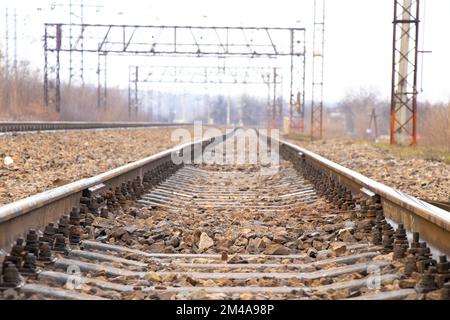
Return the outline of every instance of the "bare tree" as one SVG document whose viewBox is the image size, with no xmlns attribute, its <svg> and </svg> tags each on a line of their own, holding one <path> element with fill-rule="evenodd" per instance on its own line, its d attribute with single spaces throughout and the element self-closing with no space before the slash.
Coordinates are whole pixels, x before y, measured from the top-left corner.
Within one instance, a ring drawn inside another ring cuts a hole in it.
<svg viewBox="0 0 450 320">
<path fill-rule="evenodd" d="M 242 121 L 245 126 L 257 126 L 262 124 L 264 112 L 265 112 L 265 104 L 261 101 L 254 97 L 247 95 L 249 94 L 244 94 L 241 96 L 242 114 Z"/>
<path fill-rule="evenodd" d="M 388 134 L 389 130 L 389 103 L 380 99 L 379 93 L 373 90 L 361 88 L 356 91 L 349 92 L 337 105 L 337 111 L 344 115 L 346 130 L 348 136 L 355 138 L 366 138 L 368 135 L 368 129 L 374 130 L 373 115 L 375 113 L 377 121 L 377 127 L 379 134 Z"/>
</svg>

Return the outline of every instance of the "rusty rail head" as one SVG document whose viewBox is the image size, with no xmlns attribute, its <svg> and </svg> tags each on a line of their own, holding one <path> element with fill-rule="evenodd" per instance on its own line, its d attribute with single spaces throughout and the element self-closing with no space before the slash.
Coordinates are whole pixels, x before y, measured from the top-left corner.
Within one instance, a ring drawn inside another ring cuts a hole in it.
<svg viewBox="0 0 450 320">
<path fill-rule="evenodd" d="M 34 195 L 0 207 L 0 223 L 24 214 L 31 210 L 41 207 L 74 193 L 84 190 L 101 183 L 105 183 L 114 178 L 132 171 L 154 162 L 171 156 L 172 153 L 180 151 L 184 148 L 198 144 L 204 141 L 198 141 L 191 143 L 186 143 L 134 162 L 127 164 L 90 178 L 86 178 L 49 190 Z"/>
<path fill-rule="evenodd" d="M 416 231 L 420 232 L 422 238 L 430 242 L 430 244 L 438 250 L 448 254 L 450 253 L 450 212 L 444 210 L 435 206 L 380 183 L 352 170 L 344 167 L 301 147 L 285 141 L 280 141 L 280 145 L 283 145 L 295 151 L 309 163 L 333 176 L 341 183 L 345 185 L 355 193 L 359 193 L 362 187 L 380 196 L 383 204 L 383 208 L 386 216 L 391 218 L 398 223 L 403 223 L 409 231 Z"/>
</svg>

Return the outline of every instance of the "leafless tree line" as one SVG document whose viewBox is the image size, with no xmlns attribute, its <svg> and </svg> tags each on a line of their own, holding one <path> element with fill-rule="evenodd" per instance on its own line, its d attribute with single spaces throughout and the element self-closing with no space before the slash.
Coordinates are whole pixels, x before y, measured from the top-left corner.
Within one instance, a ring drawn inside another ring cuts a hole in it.
<svg viewBox="0 0 450 320">
<path fill-rule="evenodd" d="M 337 137 L 359 139 L 375 139 L 375 129 L 377 129 L 377 139 L 385 140 L 389 137 L 390 121 L 390 103 L 388 99 L 383 99 L 375 90 L 365 89 L 361 89 L 348 93 L 344 98 L 333 107 L 326 109 L 324 120 L 326 137 Z M 450 102 L 444 103 L 434 103 L 427 102 L 418 104 L 418 121 L 417 125 L 419 144 L 424 146 L 439 147 L 450 149 Z"/>
<path fill-rule="evenodd" d="M 52 109 L 44 106 L 43 97 L 43 78 L 40 71 L 32 68 L 27 61 L 21 61 L 17 64 L 17 68 L 6 68 L 4 64 L 0 64 L 0 120 L 54 120 L 77 121 L 149 121 L 149 115 L 142 110 L 137 117 L 135 114 L 129 115 L 128 109 L 127 94 L 116 88 L 108 88 L 108 92 L 105 107 L 101 108 L 97 108 L 97 89 L 94 85 L 74 86 L 69 86 L 63 82 L 61 86 L 61 93 L 62 97 L 61 112 L 59 113 Z"/>
<path fill-rule="evenodd" d="M 128 112 L 127 93 L 115 88 L 109 88 L 106 102 L 103 107 L 97 108 L 97 88 L 91 85 L 79 86 L 69 86 L 63 82 L 61 89 L 62 103 L 60 114 L 43 105 L 43 86 L 42 75 L 39 70 L 33 69 L 27 61 L 20 61 L 15 68 L 6 69 L 5 65 L 0 65 L 0 120 L 55 120 L 78 121 L 152 121 L 150 112 L 141 109 L 138 114 Z M 390 105 L 388 99 L 383 99 L 375 90 L 360 89 L 349 93 L 339 102 L 332 107 L 326 108 L 324 114 L 324 132 L 326 137 L 364 139 L 386 138 L 389 134 L 390 114 Z M 419 103 L 418 114 L 418 129 L 419 143 L 428 146 L 450 148 L 450 103 L 427 103 Z M 244 125 L 261 125 L 265 120 L 265 113 L 266 105 L 263 101 L 244 94 L 239 99 L 240 109 L 233 102 L 231 106 L 231 118 L 232 124 L 240 119 Z M 212 116 L 217 124 L 226 123 L 227 101 L 225 97 L 218 97 L 212 104 Z"/>
</svg>

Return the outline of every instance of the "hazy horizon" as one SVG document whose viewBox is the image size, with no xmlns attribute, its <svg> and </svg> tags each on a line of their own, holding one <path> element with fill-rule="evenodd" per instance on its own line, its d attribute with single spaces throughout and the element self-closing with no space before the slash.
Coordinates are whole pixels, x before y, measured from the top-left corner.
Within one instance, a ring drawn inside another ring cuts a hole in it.
<svg viewBox="0 0 450 320">
<path fill-rule="evenodd" d="M 389 100 L 391 80 L 393 0 L 326 0 L 326 23 L 324 101 L 330 103 L 340 101 L 348 92 L 357 91 L 362 88 L 379 92 L 380 98 Z M 85 23 L 105 23 L 118 24 L 123 23 L 169 25 L 269 26 L 305 27 L 307 31 L 307 101 L 310 97 L 311 75 L 312 0 L 295 1 L 281 0 L 276 2 L 251 0 L 243 1 L 232 0 L 224 2 L 200 0 L 186 1 L 173 0 L 159 1 L 129 0 L 125 8 L 123 2 L 114 0 L 85 0 Z M 424 90 L 418 95 L 419 101 L 429 101 L 434 102 L 450 100 L 450 43 L 444 40 L 444 36 L 450 33 L 450 23 L 445 17 L 450 10 L 450 1 L 442 0 L 433 0 L 433 2 L 422 1 L 422 19 L 420 39 L 420 50 L 429 50 L 433 52 L 424 56 L 423 73 L 421 58 L 419 62 L 419 90 Z M 29 60 L 34 68 L 43 69 L 43 51 L 42 46 L 43 22 L 68 22 L 69 14 L 67 5 L 68 1 L 38 0 L 34 1 L 20 0 L 0 0 L 0 6 L 4 17 L 4 7 L 9 7 L 9 14 L 13 15 L 13 8 L 17 6 L 18 22 L 18 58 Z M 119 70 L 119 64 L 131 65 L 134 58 L 128 57 L 114 64 L 111 70 L 110 84 L 125 88 L 127 84 L 123 70 Z M 0 31 L 2 40 L 0 44 L 3 54 L 5 49 L 5 22 L 3 21 Z M 263 88 L 247 88 L 246 91 L 262 96 L 266 94 Z M 12 50 L 10 42 L 9 59 L 12 59 Z M 93 84 L 96 77 L 87 76 Z M 11 38 L 12 21 L 9 26 Z M 284 93 L 289 85 L 284 84 Z M 185 64 L 191 63 L 185 58 L 178 59 L 185 59 Z M 57 4 L 51 9 L 52 2 Z M 74 5 L 79 1 L 73 0 Z"/>
</svg>

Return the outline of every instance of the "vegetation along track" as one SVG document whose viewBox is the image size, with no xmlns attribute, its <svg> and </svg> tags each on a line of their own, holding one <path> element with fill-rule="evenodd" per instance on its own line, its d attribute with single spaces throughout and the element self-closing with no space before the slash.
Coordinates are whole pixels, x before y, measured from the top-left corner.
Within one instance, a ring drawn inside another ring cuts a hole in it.
<svg viewBox="0 0 450 320">
<path fill-rule="evenodd" d="M 450 220 L 445 211 L 397 192 L 296 146 L 281 141 L 279 149 L 280 161 L 268 171 L 261 164 L 173 164 L 171 154 L 188 154 L 187 144 L 89 179 L 85 179 L 0 208 L 0 241 L 4 248 L 13 247 L 4 258 L 1 283 L 4 298 L 97 299 L 403 299 L 448 299 L 450 291 L 450 266 L 443 252 L 448 254 L 448 243 L 441 236 L 448 236 Z M 193 143 L 191 154 L 210 145 L 212 140 Z M 433 248 L 440 256 L 435 261 L 424 239 L 428 239 Z M 272 141 L 272 153 L 277 150 Z M 234 137 L 232 132 L 224 138 Z"/>
</svg>

